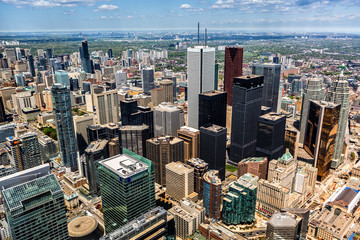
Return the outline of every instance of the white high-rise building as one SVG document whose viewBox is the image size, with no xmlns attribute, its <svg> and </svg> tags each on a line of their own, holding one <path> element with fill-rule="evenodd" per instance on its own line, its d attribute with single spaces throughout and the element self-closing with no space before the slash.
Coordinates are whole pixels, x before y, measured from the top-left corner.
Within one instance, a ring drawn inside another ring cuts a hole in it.
<svg viewBox="0 0 360 240">
<path fill-rule="evenodd" d="M 188 126 L 199 129 L 198 128 L 199 102 L 199 94 L 207 91 L 214 90 L 215 72 L 215 48 L 211 48 L 207 46 L 196 46 L 193 48 L 187 48 L 187 63 L 188 85 Z"/>
<path fill-rule="evenodd" d="M 121 70 L 120 70 L 115 73 L 115 78 L 116 88 L 119 89 L 121 85 L 125 85 L 127 82 L 127 73 Z"/>
</svg>

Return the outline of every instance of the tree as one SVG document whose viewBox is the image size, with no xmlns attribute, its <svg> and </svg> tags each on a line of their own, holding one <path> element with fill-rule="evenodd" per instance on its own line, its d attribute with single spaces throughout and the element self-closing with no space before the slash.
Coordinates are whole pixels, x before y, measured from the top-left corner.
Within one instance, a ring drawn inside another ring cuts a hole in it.
<svg viewBox="0 0 360 240">
<path fill-rule="evenodd" d="M 352 151 L 350 155 L 351 161 L 354 161 L 356 157 L 355 153 L 353 152 Z"/>
</svg>

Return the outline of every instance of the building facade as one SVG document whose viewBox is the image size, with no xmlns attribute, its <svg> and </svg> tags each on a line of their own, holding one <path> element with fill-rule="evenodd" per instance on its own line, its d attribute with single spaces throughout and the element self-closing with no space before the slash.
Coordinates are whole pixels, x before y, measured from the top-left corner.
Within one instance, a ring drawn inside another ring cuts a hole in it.
<svg viewBox="0 0 360 240">
<path fill-rule="evenodd" d="M 222 91 L 212 90 L 213 91 L 204 92 L 199 94 L 199 127 L 206 126 L 214 124 L 219 126 L 226 127 L 226 117 L 227 93 Z"/>
<path fill-rule="evenodd" d="M 220 220 L 221 214 L 221 181 L 218 177 L 218 171 L 214 170 L 209 170 L 211 171 L 206 172 L 203 177 L 204 182 L 203 201 L 203 205 L 206 211 L 206 215 L 210 218 L 217 220 Z"/>
<path fill-rule="evenodd" d="M 233 81 L 235 77 L 243 76 L 242 75 L 243 53 L 243 48 L 235 47 L 226 47 L 225 50 L 225 55 L 224 76 L 224 91 L 227 92 L 227 104 L 231 106 L 232 106 L 233 94 Z"/>
<path fill-rule="evenodd" d="M 184 159 L 185 163 L 188 160 L 192 158 L 199 158 L 200 156 L 200 131 L 197 129 L 192 128 L 187 126 L 182 126 L 177 132 L 177 136 L 184 141 Z"/>
<path fill-rule="evenodd" d="M 245 158 L 255 156 L 256 152 L 257 131 L 258 121 L 261 111 L 262 92 L 264 77 L 255 75 L 246 76 L 234 78 L 232 111 L 231 140 L 230 160 L 237 163 L 238 162 Z"/>
</svg>

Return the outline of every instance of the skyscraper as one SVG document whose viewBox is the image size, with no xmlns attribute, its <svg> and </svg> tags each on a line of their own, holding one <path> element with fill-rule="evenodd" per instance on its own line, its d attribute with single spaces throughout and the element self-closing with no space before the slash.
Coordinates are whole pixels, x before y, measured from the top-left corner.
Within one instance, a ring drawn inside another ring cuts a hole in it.
<svg viewBox="0 0 360 240">
<path fill-rule="evenodd" d="M 264 106 L 271 107 L 272 111 L 277 113 L 280 111 L 279 100 L 280 95 L 281 97 L 281 92 L 279 92 L 280 84 L 281 65 L 279 64 L 271 64 L 265 63 L 267 64 L 256 64 L 252 66 L 252 73 L 256 75 L 263 75 L 264 77 L 262 100 L 261 104 Z"/>
<path fill-rule="evenodd" d="M 295 239 L 299 239 L 300 235 L 301 223 L 301 218 L 295 215 L 296 214 L 291 214 L 284 212 L 278 212 L 273 214 L 267 224 L 266 235 L 266 239 L 272 240 L 281 239 L 286 239 L 290 240 Z"/>
<path fill-rule="evenodd" d="M 77 116 L 76 116 L 73 118 L 74 122 L 74 126 L 76 137 L 78 148 L 78 149 L 80 152 L 81 155 L 91 141 L 88 140 L 87 131 L 87 126 L 90 126 L 94 124 L 94 116 L 92 113 L 91 115 Z"/>
<path fill-rule="evenodd" d="M 199 127 L 214 124 L 219 126 L 226 127 L 226 117 L 227 93 L 215 90 L 204 92 L 199 94 Z"/>
<path fill-rule="evenodd" d="M 82 66 L 83 70 L 87 73 L 93 73 L 90 59 L 90 57 L 88 49 L 88 44 L 87 40 L 85 40 L 82 42 L 82 46 L 80 51 Z"/>
<path fill-rule="evenodd" d="M 251 157 L 241 160 L 238 164 L 238 175 L 236 176 L 240 177 L 245 174 L 248 173 L 258 176 L 259 179 L 267 179 L 267 169 L 268 161 L 266 157 Z"/>
<path fill-rule="evenodd" d="M 63 70 L 59 70 L 55 72 L 55 79 L 56 83 L 60 83 L 64 85 L 68 88 L 70 89 L 70 83 L 68 75 L 68 72 L 67 72 Z"/>
<path fill-rule="evenodd" d="M 179 134 L 177 134 L 179 138 L 184 140 L 184 160 L 185 162 L 190 159 L 193 158 L 199 158 L 200 156 L 200 131 L 191 127 L 183 126 L 176 132 Z"/>
<path fill-rule="evenodd" d="M 341 104 L 340 114 L 339 118 L 339 122 L 336 139 L 332 165 L 336 169 L 344 160 L 341 154 L 342 154 L 345 135 L 348 123 L 349 114 L 350 108 L 349 103 L 350 99 L 348 82 L 344 77 L 340 76 L 338 80 L 334 81 L 327 94 L 326 99 L 327 101 L 332 102 L 336 104 Z"/>
<path fill-rule="evenodd" d="M 256 151 L 257 156 L 263 157 L 267 157 L 268 160 L 276 159 L 282 156 L 283 152 L 284 137 L 285 131 L 286 119 L 285 115 L 281 115 L 276 113 L 271 112 L 266 114 L 259 117 L 257 138 Z"/>
<path fill-rule="evenodd" d="M 226 154 L 227 128 L 215 125 L 211 125 L 206 127 L 200 127 L 200 158 L 209 164 L 209 169 L 215 170 L 219 170 L 219 178 L 224 181 L 225 177 Z"/>
<path fill-rule="evenodd" d="M 30 53 L 28 56 L 29 69 L 32 76 L 33 77 L 35 77 L 36 74 L 35 73 L 34 59 L 32 55 Z"/>
<path fill-rule="evenodd" d="M 71 104 L 70 90 L 66 86 L 62 84 L 57 83 L 53 85 L 51 90 L 53 99 L 57 133 L 60 152 L 62 163 L 64 166 L 69 167 L 75 169 L 77 166 L 77 145 L 75 135 Z"/>
<path fill-rule="evenodd" d="M 46 56 L 48 59 L 53 58 L 52 49 L 50 48 L 51 49 L 46 49 Z"/>
<path fill-rule="evenodd" d="M 108 51 L 108 56 L 109 58 L 113 58 L 113 52 L 111 48 L 109 48 Z"/>
<path fill-rule="evenodd" d="M 120 143 L 122 147 L 127 149 L 141 156 L 146 157 L 147 157 L 146 150 L 146 141 L 151 138 L 151 136 L 150 131 L 148 126 L 143 124 L 144 125 L 132 125 L 122 126 L 119 128 L 120 136 Z"/>
<path fill-rule="evenodd" d="M 194 172 L 193 168 L 188 165 L 181 162 L 172 162 L 166 165 L 166 193 L 178 201 L 180 201 L 184 198 L 188 197 L 192 193 L 194 192 Z"/>
<path fill-rule="evenodd" d="M 233 79 L 236 77 L 242 76 L 243 53 L 243 48 L 235 47 L 226 47 L 225 50 L 225 55 L 224 76 L 224 89 L 227 93 L 227 104 L 231 106 L 232 106 L 233 96 Z"/>
<path fill-rule="evenodd" d="M 315 101 L 311 100 L 310 102 L 308 118 L 305 137 L 304 148 L 314 159 L 314 166 L 318 168 L 318 179 L 322 180 L 326 178 L 330 172 L 331 163 L 335 149 L 335 145 L 338 128 L 340 114 L 341 108 L 340 104 L 336 104 L 328 102 L 322 101 Z"/>
<path fill-rule="evenodd" d="M 4 97 L 0 96 L 0 122 L 5 122 L 6 120 L 6 114 L 4 105 L 3 98 Z"/>
<path fill-rule="evenodd" d="M 109 90 L 111 91 L 107 91 L 96 94 L 94 92 L 93 96 L 94 102 L 94 106 L 96 110 L 97 123 L 101 124 L 112 123 L 117 123 L 119 120 L 119 114 L 118 97 L 117 90 Z"/>
<path fill-rule="evenodd" d="M 191 158 L 193 159 L 189 159 L 186 163 L 194 169 L 194 191 L 198 194 L 198 198 L 201 199 L 203 199 L 203 187 L 204 183 L 203 182 L 203 178 L 204 174 L 208 171 L 209 166 L 210 165 L 203 160 L 198 158 Z"/>
<path fill-rule="evenodd" d="M 206 211 L 206 213 L 208 217 L 216 220 L 220 220 L 221 214 L 221 210 L 220 212 L 221 206 L 221 181 L 218 177 L 218 171 L 214 170 L 209 170 L 211 171 L 206 172 L 203 177 L 204 181 L 203 201 L 203 205 Z"/>
<path fill-rule="evenodd" d="M 99 194 L 99 177 L 97 169 L 97 165 L 99 161 L 106 159 L 109 157 L 108 145 L 108 141 L 106 140 L 96 140 L 98 141 L 91 142 L 87 148 L 85 150 L 85 164 L 84 169 L 86 179 L 87 177 L 90 192 L 92 193 Z"/>
<path fill-rule="evenodd" d="M 215 49 L 205 46 L 196 46 L 193 48 L 187 48 L 187 68 L 188 80 L 188 126 L 198 129 L 199 105 L 199 94 L 203 92 L 209 91 L 214 89 L 215 55 Z"/>
<path fill-rule="evenodd" d="M 264 76 L 250 75 L 235 78 L 234 77 L 233 94 L 232 124 L 231 131 L 231 142 L 230 159 L 234 162 L 238 162 L 245 158 L 255 156 L 256 152 L 256 146 L 258 121 L 261 111 L 261 105 Z"/>
<path fill-rule="evenodd" d="M 49 164 L 39 166 L 1 178 L 0 184 L 2 191 L 1 191 L 7 221 L 10 231 L 12 239 L 24 240 L 33 239 L 69 239 L 67 225 L 66 210 L 64 202 L 64 194 L 55 176 L 51 174 Z"/>
<path fill-rule="evenodd" d="M 173 93 L 174 95 L 173 88 L 173 82 L 174 81 L 165 79 L 166 80 L 159 81 L 160 88 L 164 89 L 165 95 L 165 102 L 169 102 L 173 103 L 174 101 Z"/>
<path fill-rule="evenodd" d="M 255 219 L 256 200 L 257 194 L 257 185 L 258 177 L 251 174 L 247 173 L 231 184 L 228 192 L 223 199 L 222 221 L 228 225 L 236 225 L 242 223 L 252 223 Z"/>
<path fill-rule="evenodd" d="M 151 161 L 132 152 L 124 148 L 124 153 L 104 160 L 100 161 L 98 167 L 100 183 L 100 189 L 102 198 L 105 228 L 105 232 L 109 233 L 113 231 L 140 216 L 155 207 L 155 195 L 154 172 L 154 166 Z"/>
<path fill-rule="evenodd" d="M 154 163 L 155 169 L 155 182 L 164 186 L 166 185 L 166 170 L 165 165 L 171 162 L 184 162 L 184 140 L 175 137 L 165 136 L 162 137 L 158 137 L 150 139 L 146 141 L 147 153 L 146 157 Z"/>
<path fill-rule="evenodd" d="M 143 90 L 144 93 L 149 94 L 150 94 L 150 91 L 155 88 L 154 81 L 154 69 L 152 68 L 147 67 L 142 70 Z"/>
<path fill-rule="evenodd" d="M 300 134 L 299 143 L 304 144 L 305 138 L 306 128 L 309 111 L 310 100 L 314 100 L 319 101 L 324 100 L 325 92 L 325 87 L 323 83 L 323 80 L 319 78 L 312 78 L 310 79 L 309 79 L 307 88 L 303 96 L 301 112 L 300 127 Z"/>
<path fill-rule="evenodd" d="M 183 110 L 175 106 L 170 103 L 163 103 L 158 106 L 154 107 L 154 135 L 155 137 L 167 135 L 176 136 L 177 134 L 177 130 L 181 128 L 180 127 L 184 126 L 184 114 Z"/>
<path fill-rule="evenodd" d="M 42 159 L 40 146 L 38 140 L 37 134 L 33 132 L 29 132 L 21 135 L 17 138 L 11 136 L 7 137 L 7 141 L 5 147 L 8 153 L 8 157 L 12 166 L 18 171 L 22 171 L 42 164 Z"/>
</svg>

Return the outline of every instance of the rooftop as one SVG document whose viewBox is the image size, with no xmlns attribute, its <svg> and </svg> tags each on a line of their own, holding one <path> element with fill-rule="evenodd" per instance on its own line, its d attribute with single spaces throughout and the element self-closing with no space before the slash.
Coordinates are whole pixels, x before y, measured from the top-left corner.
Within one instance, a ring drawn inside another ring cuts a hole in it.
<svg viewBox="0 0 360 240">
<path fill-rule="evenodd" d="M 221 181 L 219 177 L 218 176 L 218 171 L 216 170 L 211 170 L 207 172 L 206 172 L 203 177 L 204 181 L 207 182 L 211 183 L 215 185 L 221 185 Z"/>
<path fill-rule="evenodd" d="M 222 91 L 215 90 L 211 90 L 211 91 L 204 92 L 199 95 L 210 96 L 214 96 L 224 94 L 226 94 L 226 92 Z"/>
<path fill-rule="evenodd" d="M 272 112 L 265 114 L 261 116 L 260 117 L 260 118 L 273 121 L 276 121 L 280 119 L 285 118 L 285 116 L 284 115 L 273 112 Z"/>
<path fill-rule="evenodd" d="M 102 165 L 118 175 L 123 178 L 127 178 L 132 176 L 140 172 L 147 171 L 148 169 L 148 165 L 139 160 L 136 159 L 126 154 L 121 154 L 123 155 L 117 155 L 99 162 Z"/>
<path fill-rule="evenodd" d="M 98 223 L 95 218 L 94 218 L 90 216 L 81 216 L 83 217 L 78 217 L 71 221 L 68 225 L 69 236 L 74 238 L 83 237 L 90 234 L 91 233 L 97 228 L 98 224 Z"/>
<path fill-rule="evenodd" d="M 193 168 L 190 166 L 181 162 L 172 162 L 166 165 L 166 169 L 168 169 L 172 171 L 177 173 L 177 174 L 181 175 L 185 173 L 189 173 L 193 171 Z"/>
<path fill-rule="evenodd" d="M 144 124 L 142 125 L 128 125 L 122 126 L 118 129 L 123 130 L 142 130 L 150 128 L 146 125 Z"/>
<path fill-rule="evenodd" d="M 200 128 L 205 129 L 209 131 L 215 132 L 219 133 L 217 132 L 221 132 L 227 129 L 224 127 L 213 124 L 209 126 L 204 126 Z"/>
<path fill-rule="evenodd" d="M 29 199 L 37 196 L 43 193 L 50 192 L 52 196 L 56 193 L 62 192 L 61 188 L 56 178 L 53 174 L 50 174 L 24 183 L 2 190 L 2 194 L 11 212 L 12 211 L 23 208 L 25 203 L 23 202 Z"/>
<path fill-rule="evenodd" d="M 298 223 L 298 222 L 294 217 L 294 215 L 291 215 L 287 213 L 275 212 L 277 213 L 274 213 L 268 223 L 275 227 L 285 227 L 294 228 Z"/>
<path fill-rule="evenodd" d="M 89 152 L 88 153 L 97 151 L 102 150 L 105 148 L 108 142 L 107 140 L 99 140 L 91 142 L 85 150 L 85 152 Z"/>
<path fill-rule="evenodd" d="M 254 162 L 263 162 L 267 160 L 267 158 L 265 157 L 248 157 L 250 158 L 246 158 L 240 161 L 239 163 L 243 163 Z"/>
</svg>

